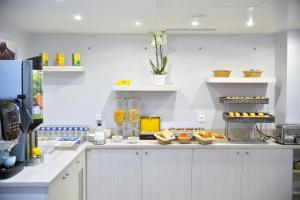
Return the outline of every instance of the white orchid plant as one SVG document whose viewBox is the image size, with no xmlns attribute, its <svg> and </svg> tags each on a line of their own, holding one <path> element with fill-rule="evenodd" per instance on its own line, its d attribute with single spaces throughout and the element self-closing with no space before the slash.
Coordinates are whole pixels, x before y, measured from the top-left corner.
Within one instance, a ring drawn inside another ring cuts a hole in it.
<svg viewBox="0 0 300 200">
<path fill-rule="evenodd" d="M 154 46 L 155 48 L 156 57 L 156 61 L 155 65 L 154 62 L 150 59 L 149 58 L 149 62 L 152 68 L 153 72 L 153 74 L 158 75 L 164 75 L 167 73 L 166 68 L 167 63 L 168 59 L 166 55 L 165 57 L 163 51 L 163 46 L 167 45 L 167 36 L 166 31 L 161 31 L 157 32 L 151 32 L 149 33 L 151 38 L 151 46 Z"/>
</svg>

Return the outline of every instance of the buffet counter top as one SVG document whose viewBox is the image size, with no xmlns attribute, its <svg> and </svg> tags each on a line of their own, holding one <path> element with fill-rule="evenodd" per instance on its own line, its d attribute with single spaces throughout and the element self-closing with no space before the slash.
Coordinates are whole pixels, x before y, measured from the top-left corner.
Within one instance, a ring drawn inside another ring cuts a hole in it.
<svg viewBox="0 0 300 200">
<path fill-rule="evenodd" d="M 202 145 L 195 142 L 188 144 L 181 144 L 174 142 L 168 145 L 162 145 L 158 144 L 156 140 L 146 140 L 140 141 L 136 144 L 129 144 L 128 141 L 123 141 L 118 143 L 107 140 L 106 145 L 95 145 L 89 142 L 86 142 L 80 145 L 74 150 L 56 150 L 54 153 L 45 155 L 44 163 L 36 166 L 30 167 L 31 166 L 26 167 L 18 174 L 11 178 L 4 180 L 0 180 L 0 187 L 48 187 L 51 182 L 77 157 L 87 149 L 133 149 L 131 148 L 140 149 L 156 148 L 159 149 L 172 149 L 176 148 L 183 149 L 206 149 L 224 148 L 232 149 L 230 148 L 243 149 L 271 149 L 282 148 L 289 149 L 300 148 L 300 145 L 280 145 L 275 143 L 257 144 L 238 144 L 228 143 L 218 144 Z"/>
</svg>

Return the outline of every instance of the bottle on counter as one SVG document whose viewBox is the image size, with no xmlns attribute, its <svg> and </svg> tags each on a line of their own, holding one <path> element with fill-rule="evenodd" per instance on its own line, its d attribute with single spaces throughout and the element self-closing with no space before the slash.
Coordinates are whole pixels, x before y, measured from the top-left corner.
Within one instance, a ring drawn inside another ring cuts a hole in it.
<svg viewBox="0 0 300 200">
<path fill-rule="evenodd" d="M 102 117 L 101 115 L 97 115 L 96 118 L 97 125 L 94 137 L 94 144 L 98 145 L 102 145 L 105 144 L 105 135 L 103 130 L 102 129 Z"/>
</svg>

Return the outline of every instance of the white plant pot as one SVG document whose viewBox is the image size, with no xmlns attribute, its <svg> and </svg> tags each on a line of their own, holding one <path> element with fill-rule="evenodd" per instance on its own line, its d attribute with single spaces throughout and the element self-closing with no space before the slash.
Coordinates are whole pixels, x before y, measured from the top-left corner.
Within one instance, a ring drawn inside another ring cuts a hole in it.
<svg viewBox="0 0 300 200">
<path fill-rule="evenodd" d="M 166 75 L 154 75 L 154 84 L 157 85 L 165 85 L 166 83 Z"/>
</svg>

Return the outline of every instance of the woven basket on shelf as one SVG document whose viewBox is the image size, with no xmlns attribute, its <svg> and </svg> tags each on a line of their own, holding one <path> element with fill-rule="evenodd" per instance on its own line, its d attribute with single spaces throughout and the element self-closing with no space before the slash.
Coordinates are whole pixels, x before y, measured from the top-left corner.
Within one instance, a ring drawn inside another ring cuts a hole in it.
<svg viewBox="0 0 300 200">
<path fill-rule="evenodd" d="M 245 77 L 252 77 L 257 78 L 261 77 L 262 71 L 243 71 Z"/>
<path fill-rule="evenodd" d="M 231 73 L 231 71 L 227 70 L 214 70 L 213 73 L 215 77 L 229 77 Z"/>
</svg>

